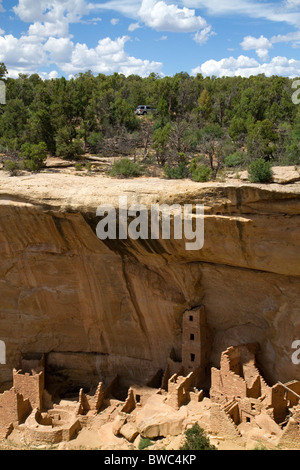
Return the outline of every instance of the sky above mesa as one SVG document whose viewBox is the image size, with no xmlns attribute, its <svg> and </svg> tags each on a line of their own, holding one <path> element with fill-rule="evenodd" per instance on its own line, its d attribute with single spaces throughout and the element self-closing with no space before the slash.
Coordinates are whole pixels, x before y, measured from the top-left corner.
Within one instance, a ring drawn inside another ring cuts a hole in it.
<svg viewBox="0 0 300 470">
<path fill-rule="evenodd" d="M 200 73 L 205 76 L 248 76 L 263 73 L 268 76 L 274 75 L 300 77 L 300 0 L 176 0 L 118 0 L 100 1 L 78 0 L 0 0 L 0 61 L 5 63 L 11 77 L 17 77 L 19 73 L 39 73 L 42 78 L 71 77 L 90 70 L 95 74 L 101 73 L 110 74 L 117 72 L 126 75 L 137 74 L 144 77 L 153 72 L 162 76 L 185 72 L 194 75 Z"/>
</svg>

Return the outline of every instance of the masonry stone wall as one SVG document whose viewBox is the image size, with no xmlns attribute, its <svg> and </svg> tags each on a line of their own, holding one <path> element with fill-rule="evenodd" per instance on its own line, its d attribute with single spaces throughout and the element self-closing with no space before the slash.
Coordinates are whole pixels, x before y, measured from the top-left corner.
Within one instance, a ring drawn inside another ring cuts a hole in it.
<svg viewBox="0 0 300 470">
<path fill-rule="evenodd" d="M 262 393 L 262 383 L 266 393 L 266 390 L 259 372 L 255 365 L 255 355 L 256 345 L 241 345 L 243 346 L 230 347 L 222 354 L 220 364 L 220 370 L 212 368 L 210 397 L 215 401 L 220 402 L 237 398 L 242 399 L 247 397 L 250 398 L 259 398 Z"/>
<path fill-rule="evenodd" d="M 122 413 L 130 414 L 136 407 L 136 404 L 134 392 L 132 388 L 130 388 L 126 399 L 124 405 L 121 410 Z"/>
<path fill-rule="evenodd" d="M 288 406 L 288 402 L 286 398 L 286 392 L 284 388 L 279 384 L 277 384 L 271 388 L 271 408 L 273 408 L 273 418 L 275 422 L 279 424 L 285 421 L 287 415 L 288 409 L 287 404 Z"/>
<path fill-rule="evenodd" d="M 50 444 L 56 444 L 62 442 L 67 442 L 71 440 L 80 429 L 80 423 L 77 417 L 70 415 L 66 420 L 62 420 L 56 423 L 54 423 L 52 419 L 52 424 L 48 425 L 41 424 L 43 421 L 40 411 L 35 409 L 26 421 L 24 434 L 26 443 L 29 444 L 37 444 L 41 443 Z"/>
<path fill-rule="evenodd" d="M 17 391 L 13 388 L 0 395 L 0 437 L 3 438 L 7 436 L 7 431 L 11 425 L 15 425 L 23 423 L 31 411 L 29 400 L 24 400 L 23 396 L 16 392 Z"/>
<path fill-rule="evenodd" d="M 41 373 L 31 375 L 30 373 L 23 374 L 22 371 L 18 371 L 14 369 L 13 374 L 13 385 L 17 393 L 21 394 L 25 397 L 29 399 L 32 409 L 37 408 L 42 409 L 43 404 L 44 380 L 44 372 L 39 372 Z"/>
<path fill-rule="evenodd" d="M 201 372 L 199 379 L 204 381 L 206 373 L 206 369 L 209 357 L 209 334 L 206 320 L 206 316 L 204 306 L 185 312 L 183 316 L 182 329 L 182 363 L 184 375 L 186 376 L 195 369 L 199 368 Z"/>
<path fill-rule="evenodd" d="M 286 398 L 288 401 L 288 405 L 292 407 L 298 404 L 299 402 L 299 397 L 298 397 L 293 393 L 286 391 Z M 300 381 L 298 381 L 294 380 L 285 384 L 288 388 L 294 392 L 299 396 L 300 396 Z"/>
<path fill-rule="evenodd" d="M 212 368 L 211 373 L 211 382 L 210 397 L 213 401 L 221 403 L 225 401 L 231 400 L 233 398 L 245 398 L 247 395 L 247 391 L 246 384 L 242 378 L 230 370 L 226 372 L 223 368 L 220 372 L 218 369 Z"/>
<path fill-rule="evenodd" d="M 99 384 L 93 395 L 84 393 L 83 389 L 80 390 L 79 397 L 79 402 L 81 405 L 82 409 L 84 413 L 88 413 L 89 411 L 93 411 L 98 412 L 102 406 L 104 399 L 104 390 L 103 383 L 99 383 Z"/>
<path fill-rule="evenodd" d="M 171 406 L 175 409 L 179 409 L 180 407 L 184 405 L 191 400 L 196 401 L 202 400 L 203 396 L 203 392 L 196 389 L 195 385 L 198 381 L 199 369 L 197 369 L 189 374 L 187 377 L 179 376 L 178 374 L 174 374 L 170 379 L 168 383 L 168 393 L 166 403 Z"/>
<path fill-rule="evenodd" d="M 228 416 L 226 412 L 220 404 L 212 403 L 211 409 L 210 420 L 210 428 L 212 433 L 226 437 L 228 439 L 235 439 L 240 437 L 240 434 L 235 424 L 232 419 Z"/>
</svg>

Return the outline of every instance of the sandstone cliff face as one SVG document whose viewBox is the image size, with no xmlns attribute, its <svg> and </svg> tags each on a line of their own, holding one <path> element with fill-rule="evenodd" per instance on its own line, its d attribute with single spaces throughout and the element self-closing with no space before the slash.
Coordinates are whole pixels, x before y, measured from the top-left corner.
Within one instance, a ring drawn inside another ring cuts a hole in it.
<svg viewBox="0 0 300 470">
<path fill-rule="evenodd" d="M 3 173 L 0 179 L 0 340 L 5 341 L 7 348 L 7 366 L 0 366 L 0 382 L 4 387 L 11 379 L 11 369 L 18 366 L 22 354 L 46 353 L 48 372 L 60 380 L 66 390 L 80 386 L 89 387 L 91 383 L 101 380 L 108 382 L 118 373 L 124 385 L 147 382 L 164 366 L 171 352 L 180 360 L 182 315 L 188 309 L 205 304 L 212 343 L 210 364 L 219 368 L 220 354 L 229 346 L 251 342 L 259 342 L 261 349 L 259 360 L 264 374 L 269 381 L 300 379 L 300 367 L 292 363 L 292 342 L 300 337 L 300 185 L 281 186 L 277 185 L 263 186 L 244 184 L 203 184 L 145 179 L 118 181 L 102 177 L 79 177 L 60 174 L 44 174 L 11 179 Z M 153 203 L 205 204 L 205 245 L 201 251 L 186 251 L 184 242 L 178 240 L 103 242 L 96 237 L 96 208 L 102 203 L 118 204 L 118 195 L 127 195 L 129 204 L 139 202 L 149 206 Z"/>
</svg>

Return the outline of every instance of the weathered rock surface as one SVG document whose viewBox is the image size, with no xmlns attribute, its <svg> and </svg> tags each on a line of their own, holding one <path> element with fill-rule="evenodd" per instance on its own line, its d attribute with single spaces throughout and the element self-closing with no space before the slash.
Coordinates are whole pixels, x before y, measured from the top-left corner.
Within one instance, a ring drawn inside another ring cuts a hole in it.
<svg viewBox="0 0 300 470">
<path fill-rule="evenodd" d="M 298 168 L 294 166 L 289 166 L 287 167 L 273 167 L 272 172 L 273 170 L 273 182 L 281 184 L 289 184 L 295 182 L 300 181 L 300 173 L 299 168 Z"/>
<path fill-rule="evenodd" d="M 126 423 L 127 419 L 127 415 L 123 414 L 124 415 L 119 414 L 115 419 L 113 423 L 113 433 L 116 437 L 117 436 L 119 435 L 122 428 Z"/>
<path fill-rule="evenodd" d="M 127 423 L 121 428 L 120 433 L 128 442 L 133 442 L 139 434 L 136 428 L 133 424 L 129 423 Z"/>
<path fill-rule="evenodd" d="M 166 181 L 158 179 L 113 180 L 105 177 L 84 177 L 61 174 L 41 174 L 14 178 L 0 172 L 0 339 L 7 343 L 7 366 L 0 366 L 0 385 L 11 380 L 11 369 L 18 366 L 22 354 L 47 353 L 47 375 L 58 377 L 67 389 L 91 386 L 91 380 L 108 382 L 118 373 L 123 384 L 145 383 L 164 367 L 172 349 L 180 360 L 182 313 L 204 303 L 213 341 L 210 363 L 218 368 L 221 353 L 229 346 L 259 341 L 261 348 L 259 359 L 265 377 L 270 381 L 300 379 L 300 369 L 291 360 L 293 340 L 300 339 L 300 184 L 286 185 L 256 185 L 243 183 L 201 184 L 188 181 Z M 101 204 L 111 204 L 117 207 L 119 195 L 127 196 L 129 205 L 139 202 L 149 207 L 153 203 L 205 204 L 205 245 L 201 251 L 186 251 L 184 241 L 174 240 L 103 242 L 96 237 L 96 209 Z"/>
<path fill-rule="evenodd" d="M 291 184 L 300 181 L 300 167 L 292 166 L 273 166 L 272 169 L 272 182 L 283 185 L 287 184 Z M 242 171 L 237 171 L 235 172 L 229 172 L 228 174 L 229 178 L 236 179 L 236 178 L 242 181 L 247 181 L 249 176 L 248 170 Z"/>
<path fill-rule="evenodd" d="M 255 421 L 258 426 L 267 433 L 272 436 L 280 437 L 282 433 L 282 431 L 279 425 L 277 425 L 274 421 L 266 412 L 263 412 L 255 418 Z"/>
<path fill-rule="evenodd" d="M 183 408 L 178 411 L 176 411 L 171 407 L 163 403 L 163 397 L 159 395 L 155 395 L 148 400 L 146 405 L 137 416 L 137 428 L 142 437 L 152 439 L 159 437 L 176 436 L 182 434 L 183 426 L 188 414 L 187 410 Z"/>
</svg>

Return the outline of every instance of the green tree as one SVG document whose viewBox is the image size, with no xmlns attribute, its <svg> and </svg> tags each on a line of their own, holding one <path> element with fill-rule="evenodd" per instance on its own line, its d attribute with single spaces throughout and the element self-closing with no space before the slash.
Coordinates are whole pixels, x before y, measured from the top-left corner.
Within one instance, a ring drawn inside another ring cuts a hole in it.
<svg viewBox="0 0 300 470">
<path fill-rule="evenodd" d="M 299 146 L 300 138 L 300 113 L 298 118 L 297 116 L 293 123 L 286 122 L 282 123 L 279 127 L 279 137 L 280 141 L 277 147 L 277 152 L 275 158 L 279 165 L 300 165 L 300 144 Z"/>
<path fill-rule="evenodd" d="M 157 112 L 158 116 L 156 120 L 155 127 L 156 128 L 161 127 L 159 128 L 163 128 L 170 120 L 170 116 L 169 109 L 167 101 L 163 98 L 161 97 L 159 100 L 157 108 Z"/>
<path fill-rule="evenodd" d="M 164 77 L 156 82 L 156 90 L 157 96 L 165 100 L 167 104 L 168 108 L 168 112 L 170 116 L 177 113 L 178 97 L 178 82 L 175 78 L 169 77 Z M 154 101 L 158 102 L 158 98 Z"/>
<path fill-rule="evenodd" d="M 41 141 L 45 142 L 49 151 L 55 154 L 55 147 L 54 130 L 51 116 L 49 110 L 45 106 L 41 105 L 39 109 L 31 114 L 29 125 L 30 138 L 32 142 L 37 143 Z"/>
<path fill-rule="evenodd" d="M 230 167 L 240 167 L 244 165 L 247 161 L 247 156 L 245 153 L 239 152 L 235 152 L 225 157 L 224 162 L 225 166 Z"/>
<path fill-rule="evenodd" d="M 166 162 L 168 158 L 168 145 L 172 128 L 172 125 L 169 123 L 162 128 L 158 128 L 154 133 L 153 140 L 153 147 L 156 151 L 156 157 L 159 164 L 164 165 Z"/>
<path fill-rule="evenodd" d="M 0 79 L 5 79 L 5 78 L 8 73 L 7 69 L 4 63 L 2 61 L 0 64 Z"/>
<path fill-rule="evenodd" d="M 99 145 L 103 140 L 103 135 L 101 132 L 97 132 L 95 131 L 91 133 L 87 139 L 87 143 L 88 143 L 90 147 L 92 152 L 98 152 L 99 146 Z"/>
<path fill-rule="evenodd" d="M 56 155 L 68 159 L 77 159 L 84 154 L 83 142 L 78 138 L 72 127 L 67 127 L 67 126 L 59 129 L 56 135 Z"/>
<path fill-rule="evenodd" d="M 257 159 L 253 161 L 250 165 L 248 170 L 249 176 L 249 180 L 253 183 L 270 183 L 272 180 L 272 172 L 271 163 L 261 158 L 262 159 Z"/>
<path fill-rule="evenodd" d="M 212 111 L 212 105 L 210 95 L 206 89 L 204 89 L 201 94 L 198 100 L 198 104 L 199 110 L 200 115 L 205 119 L 207 119 L 210 115 Z"/>
<path fill-rule="evenodd" d="M 267 119 L 263 121 L 259 121 L 253 125 L 248 134 L 247 143 L 247 149 L 249 154 L 252 159 L 264 158 L 264 159 L 268 160 L 272 159 L 276 150 L 276 146 L 275 144 L 278 140 L 278 136 L 275 131 L 274 124 L 269 120 Z"/>
<path fill-rule="evenodd" d="M 88 150 L 109 155 L 132 155 L 137 148 L 143 148 L 145 159 L 151 147 L 155 149 L 157 161 L 164 166 L 166 161 L 171 169 L 180 163 L 180 153 L 185 153 L 188 157 L 197 152 L 204 153 L 215 176 L 223 164 L 223 159 L 237 151 L 244 152 L 247 146 L 249 159 L 262 158 L 275 161 L 280 165 L 300 163 L 299 146 L 299 108 L 291 102 L 292 80 L 284 77 L 258 75 L 249 78 L 235 77 L 204 77 L 200 74 L 193 78 L 183 71 L 171 77 L 161 77 L 153 73 L 144 79 L 135 74 L 128 77 L 118 74 L 93 76 L 92 72 L 81 73 L 69 80 L 62 78 L 43 80 L 36 74 L 30 75 L 20 74 L 17 79 L 7 78 L 6 64 L 0 63 L 0 79 L 6 79 L 7 105 L 0 105 L 0 149 L 11 158 L 26 143 L 38 145 L 41 141 L 46 143 L 48 152 L 68 158 L 77 158 Z M 148 116 L 147 123 L 133 115 L 137 104 L 149 104 L 158 110 L 158 116 Z"/>
<path fill-rule="evenodd" d="M 189 429 L 185 432 L 186 438 L 184 445 L 179 449 L 182 450 L 192 451 L 211 450 L 217 450 L 216 446 L 211 445 L 209 440 L 204 430 L 200 427 L 198 423 L 195 423 L 192 428 Z"/>
<path fill-rule="evenodd" d="M 29 111 L 21 99 L 9 99 L 5 105 L 3 114 L 0 117 L 0 134 L 2 142 L 6 142 L 9 140 L 16 139 L 18 145 L 24 143 L 26 139 L 26 130 L 28 127 L 28 123 Z"/>
<path fill-rule="evenodd" d="M 218 125 L 207 125 L 202 131 L 200 135 L 200 140 L 199 145 L 201 153 L 205 154 L 208 156 L 211 169 L 214 173 L 216 177 L 218 171 L 222 164 L 225 156 L 224 154 L 224 150 L 225 134 L 223 129 Z"/>
<path fill-rule="evenodd" d="M 121 127 L 123 126 L 129 131 L 133 131 L 137 129 L 139 125 L 137 118 L 134 114 L 134 110 L 125 99 L 118 97 L 115 101 L 112 110 L 113 115 L 115 124 Z"/>
<path fill-rule="evenodd" d="M 39 171 L 45 164 L 47 156 L 47 146 L 43 141 L 38 144 L 34 144 L 26 143 L 22 145 L 20 151 L 20 155 L 23 161 L 25 169 L 35 172 Z"/>
<path fill-rule="evenodd" d="M 246 121 L 242 118 L 238 116 L 234 116 L 229 127 L 228 132 L 229 135 L 234 141 L 239 142 L 237 141 L 243 142 L 245 139 L 247 135 L 247 125 Z"/>
</svg>

